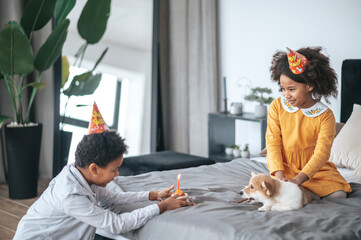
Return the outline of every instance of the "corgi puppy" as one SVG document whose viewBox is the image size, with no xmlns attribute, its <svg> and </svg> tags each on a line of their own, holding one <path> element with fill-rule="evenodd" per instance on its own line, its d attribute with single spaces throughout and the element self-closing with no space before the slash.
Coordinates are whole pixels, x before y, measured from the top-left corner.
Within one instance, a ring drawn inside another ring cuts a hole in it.
<svg viewBox="0 0 361 240">
<path fill-rule="evenodd" d="M 251 173 L 252 176 L 249 182 L 249 185 L 244 188 L 240 193 L 244 198 L 248 198 L 248 202 L 254 201 L 263 203 L 263 206 L 258 209 L 260 211 L 282 211 L 293 210 L 301 208 L 305 205 L 311 202 L 311 197 L 310 192 L 301 186 L 301 187 L 293 183 L 283 181 L 273 178 L 269 175 L 265 174 L 257 174 L 254 172 Z"/>
</svg>

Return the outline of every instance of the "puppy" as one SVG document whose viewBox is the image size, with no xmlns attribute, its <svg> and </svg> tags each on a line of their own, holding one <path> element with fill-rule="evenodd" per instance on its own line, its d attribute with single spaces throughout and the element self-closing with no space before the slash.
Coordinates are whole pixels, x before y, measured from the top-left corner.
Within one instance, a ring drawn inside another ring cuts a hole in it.
<svg viewBox="0 0 361 240">
<path fill-rule="evenodd" d="M 257 174 L 254 172 L 251 173 L 252 176 L 249 182 L 249 185 L 243 189 L 240 193 L 244 198 L 248 198 L 249 203 L 251 201 L 260 202 L 264 205 L 257 210 L 261 211 L 284 211 L 298 209 L 311 202 L 311 196 L 309 191 L 302 187 L 300 187 L 294 183 L 282 181 L 274 178 L 266 174 Z"/>
</svg>

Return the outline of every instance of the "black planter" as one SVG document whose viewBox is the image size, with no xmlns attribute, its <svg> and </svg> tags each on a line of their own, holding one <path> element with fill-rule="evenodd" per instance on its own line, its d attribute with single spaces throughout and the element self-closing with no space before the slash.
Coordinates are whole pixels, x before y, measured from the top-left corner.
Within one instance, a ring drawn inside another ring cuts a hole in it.
<svg viewBox="0 0 361 240">
<path fill-rule="evenodd" d="M 61 171 L 66 164 L 67 166 L 69 152 L 71 144 L 72 138 L 73 133 L 71 132 L 61 130 L 59 131 L 55 131 L 54 138 L 54 143 L 53 164 L 53 177 L 56 177 Z"/>
<path fill-rule="evenodd" d="M 72 132 L 62 131 L 60 131 L 60 172 L 64 166 L 67 165 L 69 152 L 72 139 Z"/>
<path fill-rule="evenodd" d="M 9 197 L 13 199 L 20 199 L 33 198 L 37 196 L 37 191 L 39 168 L 40 153 L 42 133 L 42 124 L 38 124 L 37 126 L 17 127 L 5 127 L 5 142 L 6 156 L 8 171 Z"/>
</svg>

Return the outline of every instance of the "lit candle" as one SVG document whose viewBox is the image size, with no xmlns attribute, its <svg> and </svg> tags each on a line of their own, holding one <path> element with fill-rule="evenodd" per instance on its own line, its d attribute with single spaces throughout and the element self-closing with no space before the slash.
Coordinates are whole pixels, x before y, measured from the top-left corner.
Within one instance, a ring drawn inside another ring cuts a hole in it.
<svg viewBox="0 0 361 240">
<path fill-rule="evenodd" d="M 181 175 L 182 174 L 178 174 L 177 181 L 177 190 L 179 190 L 179 182 Z"/>
<path fill-rule="evenodd" d="M 227 99 L 226 86 L 226 77 L 223 77 L 223 98 L 226 99 Z"/>
</svg>

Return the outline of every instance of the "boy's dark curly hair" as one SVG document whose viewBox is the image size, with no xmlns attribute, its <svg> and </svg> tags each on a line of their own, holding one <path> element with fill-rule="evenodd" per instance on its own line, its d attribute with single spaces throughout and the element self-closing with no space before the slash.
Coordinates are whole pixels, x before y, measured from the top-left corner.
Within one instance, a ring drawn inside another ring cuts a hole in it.
<svg viewBox="0 0 361 240">
<path fill-rule="evenodd" d="M 127 152 L 128 146 L 124 143 L 125 139 L 123 139 L 116 131 L 110 130 L 112 131 L 105 131 L 101 133 L 97 133 L 84 136 L 78 145 L 75 154 L 75 165 L 82 168 L 89 166 L 92 162 L 103 168 L 107 166 L 107 164 L 117 159 Z"/>
<path fill-rule="evenodd" d="M 287 53 L 283 51 L 277 51 L 273 56 L 272 63 L 270 69 L 271 75 L 271 79 L 276 82 L 280 85 L 280 76 L 283 74 L 295 81 L 299 83 L 304 83 L 315 88 L 312 91 L 313 97 L 319 101 L 323 96 L 328 104 L 329 102 L 329 97 L 332 96 L 336 98 L 338 93 L 337 88 L 338 83 L 337 76 L 334 70 L 330 66 L 330 61 L 328 57 L 321 53 L 322 47 L 307 47 L 297 50 L 297 52 L 303 55 L 308 59 L 308 63 L 306 64 L 304 72 L 300 74 L 293 74 L 289 67 Z"/>
</svg>

